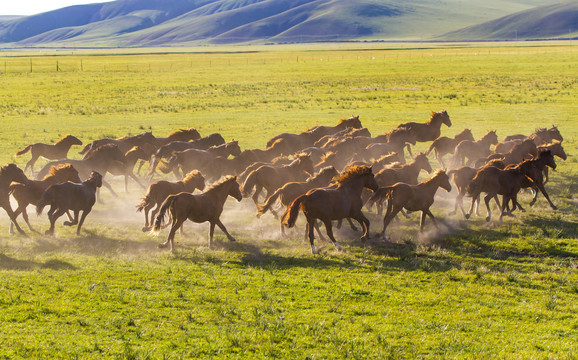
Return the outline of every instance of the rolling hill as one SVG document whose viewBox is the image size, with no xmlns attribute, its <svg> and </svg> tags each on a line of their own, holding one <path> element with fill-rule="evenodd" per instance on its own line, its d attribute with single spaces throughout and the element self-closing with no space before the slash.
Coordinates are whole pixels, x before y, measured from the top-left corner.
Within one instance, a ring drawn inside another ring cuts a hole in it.
<svg viewBox="0 0 578 360">
<path fill-rule="evenodd" d="M 525 14 L 532 13 L 533 24 L 541 24 L 537 8 L 572 9 L 578 2 L 556 4 L 556 0 L 417 0 L 410 2 L 402 0 L 155 0 L 118 0 L 106 3 L 72 6 L 31 16 L 11 17 L 0 17 L 0 45 L 4 47 L 118 47 L 145 46 L 178 46 L 217 43 L 272 43 L 350 40 L 423 40 L 434 39 L 445 33 L 448 39 L 458 39 L 466 35 L 472 39 L 489 39 L 500 34 L 500 25 L 507 34 L 508 21 L 518 21 L 516 27 L 521 32 Z M 544 35 L 539 30 L 526 35 L 539 38 Z M 564 10 L 551 10 L 560 16 L 564 16 Z M 514 20 L 497 20 L 505 15 Z M 574 18 L 559 23 L 576 23 Z M 548 37 L 557 36 L 549 30 Z M 566 34 L 568 29 L 558 28 Z"/>
</svg>

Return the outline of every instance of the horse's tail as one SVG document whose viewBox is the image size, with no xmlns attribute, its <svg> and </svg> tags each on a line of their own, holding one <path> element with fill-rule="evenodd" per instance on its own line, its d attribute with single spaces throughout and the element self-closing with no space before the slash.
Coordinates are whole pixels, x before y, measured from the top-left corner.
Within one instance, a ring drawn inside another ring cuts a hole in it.
<svg viewBox="0 0 578 360">
<path fill-rule="evenodd" d="M 295 225 L 299 212 L 302 203 L 307 200 L 307 195 L 301 195 L 293 201 L 291 205 L 287 209 L 282 218 L 282 224 L 289 228 L 293 227 Z"/>
<path fill-rule="evenodd" d="M 29 145 L 24 148 L 24 149 L 17 152 L 14 154 L 18 156 L 26 153 L 32 148 L 32 144 Z"/>
<path fill-rule="evenodd" d="M 150 200 L 151 200 L 149 195 L 148 194 L 143 197 L 140 202 L 137 206 L 137 212 L 142 212 L 146 205 L 149 204 Z"/>
<path fill-rule="evenodd" d="M 154 221 L 154 225 L 151 231 L 151 233 L 158 233 L 160 230 L 162 226 L 166 211 L 172 206 L 177 197 L 176 195 L 169 195 L 162 204 L 159 212 Z"/>
<path fill-rule="evenodd" d="M 273 193 L 273 194 L 268 197 L 263 205 L 257 205 L 257 213 L 258 215 L 262 215 L 266 213 L 276 201 L 279 196 L 283 194 L 283 188 L 280 188 Z"/>
<path fill-rule="evenodd" d="M 37 215 L 39 216 L 41 215 L 43 210 L 46 205 L 50 205 L 53 201 L 54 195 L 54 187 L 52 186 L 45 190 L 37 204 L 36 209 Z"/>
<path fill-rule="evenodd" d="M 243 196 L 244 197 L 248 197 L 255 186 L 257 181 L 257 177 L 258 175 L 256 171 L 254 170 L 248 175 L 243 184 L 240 190 Z"/>
</svg>

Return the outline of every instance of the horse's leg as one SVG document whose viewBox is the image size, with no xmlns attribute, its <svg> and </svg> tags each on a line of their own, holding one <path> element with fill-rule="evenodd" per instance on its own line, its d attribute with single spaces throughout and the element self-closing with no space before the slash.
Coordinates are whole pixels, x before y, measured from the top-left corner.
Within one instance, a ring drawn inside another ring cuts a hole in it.
<svg viewBox="0 0 578 360">
<path fill-rule="evenodd" d="M 109 183 L 104 180 L 102 180 L 102 184 L 111 192 L 114 197 L 118 197 L 118 196 L 115 191 L 114 191 Z M 103 203 L 100 197 L 99 198 L 99 202 Z M 100 191 L 99 190 L 99 194 L 100 196 Z"/>
<path fill-rule="evenodd" d="M 324 241 L 323 242 L 327 241 L 320 230 L 319 222 L 317 221 L 315 221 L 315 230 L 316 230 L 318 235 L 320 239 L 320 241 Z"/>
<path fill-rule="evenodd" d="M 457 212 L 457 210 L 461 201 L 463 200 L 463 197 L 458 191 L 458 195 L 456 197 L 454 206 L 454 210 L 448 213 L 448 215 L 455 215 Z M 463 207 L 462 210 L 463 212 Z"/>
<path fill-rule="evenodd" d="M 145 224 L 143 228 L 142 229 L 143 232 L 150 231 L 149 218 L 149 213 L 152 207 L 150 204 L 146 204 L 143 210 L 145 218 Z M 152 222 L 152 217 L 151 219 L 151 224 Z M 157 207 L 158 209 L 158 206 Z"/>
<path fill-rule="evenodd" d="M 362 228 L 363 234 L 361 238 L 360 239 L 362 243 L 366 243 L 365 242 L 369 237 L 370 236 L 369 231 L 369 225 L 370 223 L 368 219 L 364 216 L 362 212 L 359 213 L 354 216 L 351 217 L 357 221 L 358 221 Z"/>
<path fill-rule="evenodd" d="M 418 231 L 422 232 L 425 224 L 425 220 L 427 215 L 425 210 L 422 210 L 422 212 L 420 220 L 420 230 Z"/>
<path fill-rule="evenodd" d="M 334 245 L 338 250 L 339 251 L 343 251 L 343 250 L 334 237 L 332 229 L 332 223 L 330 219 L 324 219 L 326 220 L 322 220 L 325 226 L 327 235 L 331 240 Z"/>
<path fill-rule="evenodd" d="M 54 233 L 54 229 L 56 221 L 56 220 L 66 212 L 66 210 L 56 208 L 51 214 L 49 212 L 50 224 L 50 229 L 45 232 L 45 234 L 49 235 L 53 235 Z"/>
<path fill-rule="evenodd" d="M 258 205 L 258 201 L 261 190 L 262 192 L 263 186 L 259 184 L 256 184 L 255 186 L 255 190 L 252 196 L 252 198 L 255 204 Z"/>
<path fill-rule="evenodd" d="M 210 224 L 209 233 L 209 237 L 208 246 L 210 250 L 212 248 L 212 244 L 214 232 L 215 223 L 211 221 Z"/>
<path fill-rule="evenodd" d="M 220 220 L 221 219 L 217 219 L 216 222 L 217 226 L 224 232 L 227 237 L 229 241 L 235 242 L 236 240 L 227 230 L 224 225 Z"/>
<path fill-rule="evenodd" d="M 32 154 L 32 156 L 30 160 L 27 163 L 25 167 L 24 172 L 26 172 L 26 170 L 29 166 L 30 168 L 31 174 L 33 174 L 33 167 L 35 163 L 39 157 L 40 156 L 36 154 Z"/>
<path fill-rule="evenodd" d="M 79 222 L 78 223 L 77 231 L 76 234 L 79 235 L 80 235 L 81 228 L 87 216 L 91 211 L 91 209 L 86 209 L 88 210 L 84 210 L 81 217 Z"/>
<path fill-rule="evenodd" d="M 488 214 L 486 218 L 486 220 L 488 223 L 491 219 L 491 211 L 489 203 L 491 199 L 496 195 L 492 194 L 487 194 L 484 198 L 484 199 L 486 206 Z"/>
<path fill-rule="evenodd" d="M 549 178 L 548 179 L 549 172 L 548 167 L 544 167 L 543 171 L 544 177 L 543 185 L 544 184 L 546 184 L 548 182 Z"/>
<path fill-rule="evenodd" d="M 26 234 L 19 225 L 16 220 L 16 216 L 10 205 L 9 201 L 8 203 L 1 205 L 0 206 L 4 208 L 10 218 L 10 219 L 16 228 L 19 233 L 23 235 L 27 235 Z"/>
<path fill-rule="evenodd" d="M 23 219 L 24 219 L 28 226 L 30 230 L 34 232 L 39 233 L 39 232 L 32 227 L 29 221 L 29 218 L 26 210 L 26 206 L 21 209 L 20 207 L 15 211 L 16 217 L 19 212 L 19 210 L 22 214 Z M 13 224 L 11 221 L 10 227 L 12 228 Z"/>
<path fill-rule="evenodd" d="M 14 212 L 14 216 L 17 218 L 20 213 L 22 212 L 20 203 L 18 207 Z M 14 224 L 11 220 L 9 227 L 9 232 L 10 234 L 14 234 Z M 30 225 L 28 221 L 27 222 L 30 229 Z"/>
<path fill-rule="evenodd" d="M 471 205 L 469 210 L 468 213 L 465 214 L 465 218 L 468 219 L 469 219 L 474 209 L 474 207 L 475 205 L 477 209 L 476 202 L 476 200 L 479 199 L 479 192 L 478 194 L 474 194 L 472 197 Z"/>
<path fill-rule="evenodd" d="M 351 219 L 351 218 L 347 217 L 349 218 L 346 218 L 346 219 L 348 222 L 350 226 L 350 227 L 353 231 L 357 231 L 359 230 L 353 223 Z M 363 225 L 362 226 L 363 228 Z"/>
<path fill-rule="evenodd" d="M 429 209 L 429 208 L 425 210 L 425 212 L 431 219 L 434 225 L 438 230 L 439 228 L 439 227 L 437 222 L 435 218 Z"/>
<path fill-rule="evenodd" d="M 174 237 L 178 229 L 184 222 L 184 220 L 176 219 L 173 218 L 173 220 L 171 224 L 171 228 L 168 235 L 167 239 L 165 242 L 158 245 L 159 248 L 164 248 L 170 245 L 170 249 L 172 253 L 174 250 Z"/>
<path fill-rule="evenodd" d="M 389 206 L 383 220 L 383 224 L 382 237 L 384 241 L 387 241 L 386 233 L 386 229 L 389 224 L 392 220 L 402 208 L 400 207 L 396 207 L 394 208 L 392 204 L 391 207 Z"/>
<path fill-rule="evenodd" d="M 74 212 L 73 210 L 74 217 L 72 221 L 65 221 L 63 224 L 63 225 L 68 226 L 72 226 L 78 224 L 78 220 L 79 212 L 80 212 L 79 210 L 75 210 Z"/>
<path fill-rule="evenodd" d="M 307 220 L 308 226 L 308 233 L 311 249 L 311 253 L 314 254 L 318 254 L 314 246 L 314 237 L 315 219 L 311 218 L 312 219 L 308 218 Z"/>
<path fill-rule="evenodd" d="M 545 189 L 544 184 L 544 183 L 540 181 L 536 181 L 538 182 L 535 182 L 536 186 L 542 193 L 547 200 L 549 204 L 553 210 L 557 210 L 558 208 L 553 204 L 548 195 Z M 537 196 L 537 190 L 533 201 L 534 203 Z"/>
</svg>

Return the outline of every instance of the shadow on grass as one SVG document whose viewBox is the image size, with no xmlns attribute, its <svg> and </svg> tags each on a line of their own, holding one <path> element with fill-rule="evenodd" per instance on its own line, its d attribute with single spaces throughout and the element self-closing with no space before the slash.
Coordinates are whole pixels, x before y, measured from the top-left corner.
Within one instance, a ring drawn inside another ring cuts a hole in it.
<svg viewBox="0 0 578 360">
<path fill-rule="evenodd" d="M 0 270 L 11 270 L 26 271 L 38 269 L 65 270 L 76 270 L 76 267 L 69 263 L 59 260 L 52 259 L 45 262 L 44 263 L 27 260 L 21 260 L 10 257 L 4 254 L 0 254 Z"/>
</svg>

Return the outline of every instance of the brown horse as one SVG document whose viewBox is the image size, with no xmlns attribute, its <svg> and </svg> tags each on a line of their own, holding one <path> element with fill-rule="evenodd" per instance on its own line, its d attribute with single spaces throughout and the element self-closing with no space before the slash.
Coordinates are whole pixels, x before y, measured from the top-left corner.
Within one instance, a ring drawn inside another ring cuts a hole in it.
<svg viewBox="0 0 578 360">
<path fill-rule="evenodd" d="M 371 137 L 371 134 L 367 128 L 363 128 L 357 129 L 349 127 L 336 133 L 324 136 L 314 143 L 314 147 L 325 147 L 332 142 L 337 141 L 337 140 L 346 136 L 356 137 L 361 136 L 367 137 Z"/>
<path fill-rule="evenodd" d="M 276 212 L 271 208 L 275 203 L 278 198 L 282 205 L 286 207 L 288 206 L 299 196 L 314 188 L 319 188 L 327 186 L 333 178 L 340 175 L 334 167 L 326 167 L 321 170 L 315 175 L 310 177 L 304 182 L 288 182 L 278 189 L 266 199 L 263 205 L 257 205 L 257 217 L 265 214 L 269 209 L 276 218 L 277 216 Z"/>
<path fill-rule="evenodd" d="M 83 159 L 87 157 L 87 153 L 104 145 L 113 144 L 117 146 L 121 151 L 121 152 L 125 153 L 133 147 L 135 146 L 139 146 L 143 147 L 147 144 L 152 144 L 156 146 L 156 137 L 150 132 L 146 132 L 132 136 L 126 136 L 116 139 L 108 138 L 104 138 L 96 140 L 86 145 L 83 149 L 79 154 L 84 155 Z"/>
<path fill-rule="evenodd" d="M 426 156 L 432 151 L 434 151 L 436 160 L 437 159 L 442 167 L 446 167 L 443 161 L 443 156 L 447 154 L 454 154 L 455 148 L 461 141 L 465 140 L 474 141 L 474 138 L 472 134 L 470 129 L 464 129 L 463 131 L 456 135 L 452 138 L 441 136 L 434 140 L 426 152 Z"/>
<path fill-rule="evenodd" d="M 563 141 L 563 138 L 557 126 L 552 125 L 551 129 L 542 128 L 538 128 L 535 132 L 528 136 L 520 134 L 512 135 L 506 137 L 504 141 L 519 140 L 523 140 L 529 138 L 533 140 L 537 146 L 543 145 L 555 141 Z"/>
<path fill-rule="evenodd" d="M 224 204 L 228 196 L 234 197 L 237 201 L 241 201 L 242 197 L 236 177 L 227 177 L 201 194 L 195 195 L 184 192 L 174 195 L 170 195 L 163 203 L 154 223 L 153 232 L 158 233 L 161 228 L 167 209 L 170 213 L 171 223 L 171 228 L 166 242 L 159 245 L 160 248 L 170 246 L 170 250 L 174 252 L 174 237 L 177 231 L 187 219 L 197 223 L 210 222 L 209 239 L 209 249 L 212 245 L 215 224 L 225 233 L 225 234 L 230 241 L 235 241 L 234 237 L 230 235 L 225 227 L 222 223 L 219 218 L 223 210 Z"/>
<path fill-rule="evenodd" d="M 527 159 L 530 159 L 538 155 L 537 147 L 532 139 L 526 139 L 514 145 L 508 152 L 503 154 L 495 153 L 485 158 L 481 158 L 475 161 L 475 166 L 480 168 L 484 164 L 491 160 L 496 159 L 501 159 L 507 165 L 513 164 L 517 164 Z"/>
<path fill-rule="evenodd" d="M 26 209 L 29 204 L 36 205 L 40 199 L 43 193 L 49 186 L 69 181 L 78 183 L 82 182 L 77 170 L 69 163 L 51 167 L 49 174 L 43 180 L 30 180 L 26 183 L 12 183 L 9 188 L 11 194 L 17 202 L 18 206 L 14 212 L 16 218 L 20 213 L 31 231 L 37 232 L 30 224 Z M 10 233 L 14 233 L 14 223 L 11 221 L 10 228 Z"/>
<path fill-rule="evenodd" d="M 170 133 L 167 137 L 163 138 L 161 137 L 157 137 L 157 144 L 159 147 L 167 144 L 173 141 L 192 141 L 197 140 L 201 138 L 200 133 L 194 128 L 187 129 L 179 129 Z"/>
<path fill-rule="evenodd" d="M 143 232 L 151 230 L 149 223 L 149 212 L 152 209 L 150 220 L 150 224 L 152 224 L 154 218 L 160 209 L 161 205 L 168 196 L 184 192 L 193 193 L 195 189 L 203 191 L 205 187 L 205 180 L 202 174 L 199 171 L 195 170 L 188 173 L 181 181 L 171 182 L 164 180 L 159 180 L 149 185 L 148 191 L 147 192 L 137 207 L 137 212 L 140 212 L 144 210 L 145 220 L 145 224 L 142 230 Z"/>
<path fill-rule="evenodd" d="M 266 144 L 266 148 L 271 148 L 274 143 L 278 142 L 283 144 L 283 154 L 288 155 L 299 151 L 302 149 L 313 146 L 317 138 L 315 138 L 311 132 L 303 132 L 299 134 L 287 133 L 282 133 L 271 138 Z"/>
<path fill-rule="evenodd" d="M 430 119 L 426 123 L 422 123 L 410 122 L 401 124 L 396 127 L 399 128 L 405 128 L 411 131 L 414 135 L 417 141 L 420 142 L 432 141 L 438 138 L 441 134 L 441 125 L 444 124 L 451 128 L 452 123 L 446 109 L 438 112 L 434 112 L 432 111 Z"/>
<path fill-rule="evenodd" d="M 307 130 L 307 132 L 310 132 L 313 136 L 317 140 L 324 136 L 334 134 L 344 129 L 349 128 L 359 129 L 363 127 L 359 119 L 359 115 L 355 116 L 345 119 L 341 119 L 336 126 L 316 126 Z"/>
<path fill-rule="evenodd" d="M 489 204 L 490 200 L 498 195 L 503 195 L 500 215 L 499 220 L 506 214 L 505 210 L 507 203 L 511 200 L 514 204 L 511 211 L 515 210 L 519 205 L 517 201 L 517 195 L 522 186 L 523 182 L 527 178 L 523 169 L 518 166 L 508 169 L 502 170 L 493 166 L 488 166 L 480 169 L 467 187 L 467 194 L 472 197 L 472 204 L 466 216 L 467 220 L 471 215 L 475 202 L 482 192 L 486 193 L 484 199 L 488 214 L 485 221 L 490 221 L 492 215 Z"/>
<path fill-rule="evenodd" d="M 458 192 L 455 202 L 454 209 L 449 215 L 454 215 L 457 211 L 458 205 L 461 210 L 465 218 L 466 213 L 463 207 L 463 199 L 467 193 L 466 191 L 467 187 L 480 169 L 471 167 L 464 166 L 459 168 L 448 171 L 447 173 L 453 180 Z M 502 169 L 506 168 L 504 162 L 500 159 L 493 159 L 483 166 L 493 166 Z M 480 216 L 478 210 L 479 203 L 479 199 L 477 199 L 476 204 L 476 215 Z M 497 201 L 499 207 L 499 201 Z"/>
<path fill-rule="evenodd" d="M 567 155 L 564 150 L 563 146 L 562 146 L 560 141 L 556 140 L 552 142 L 553 143 L 537 146 L 538 152 L 542 152 L 548 150 L 550 150 L 553 156 L 556 156 L 563 160 L 567 160 Z M 548 169 L 549 168 L 545 167 L 543 172 L 545 177 L 544 182 L 544 184 L 548 182 Z"/>
<path fill-rule="evenodd" d="M 152 157 L 148 173 L 148 175 L 151 179 L 159 163 L 162 159 L 166 159 L 172 156 L 173 153 L 177 151 L 183 151 L 189 149 L 196 149 L 205 150 L 213 146 L 221 145 L 226 143 L 223 137 L 218 133 L 214 133 L 191 142 L 185 141 L 173 141 L 159 148 Z"/>
<path fill-rule="evenodd" d="M 56 220 L 66 212 L 72 209 L 74 216 L 73 220 L 64 222 L 64 226 L 72 226 L 78 224 L 76 233 L 79 235 L 82 226 L 87 216 L 91 211 L 93 206 L 96 201 L 96 190 L 102 186 L 102 177 L 97 171 L 92 171 L 88 179 L 79 184 L 70 182 L 63 183 L 50 186 L 43 194 L 37 205 L 37 214 L 41 215 L 42 211 L 45 206 L 50 205 L 48 213 L 48 217 L 50 221 L 50 228 L 46 232 L 47 235 L 53 235 Z M 79 214 L 82 210 L 82 214 L 79 221 Z"/>
<path fill-rule="evenodd" d="M 400 210 L 405 209 L 409 211 L 421 211 L 420 231 L 423 231 L 426 215 L 430 217 L 437 228 L 436 220 L 429 209 L 434 202 L 434 196 L 440 186 L 448 192 L 452 191 L 448 176 L 444 170 L 438 169 L 430 179 L 416 185 L 411 185 L 404 183 L 397 183 L 388 187 L 380 187 L 375 193 L 372 198 L 372 202 L 382 202 L 387 199 L 387 211 L 383 220 L 383 229 L 381 233 L 384 241 L 387 241 L 386 232 L 387 227 Z"/>
<path fill-rule="evenodd" d="M 496 133 L 493 129 L 476 141 L 466 140 L 461 141 L 455 148 L 453 161 L 454 167 L 467 165 L 464 160 L 467 158 L 469 163 L 486 156 L 490 155 L 490 145 L 499 143 Z"/>
<path fill-rule="evenodd" d="M 27 163 L 24 169 L 25 173 L 29 166 L 32 173 L 33 171 L 33 166 L 39 157 L 43 157 L 49 160 L 53 160 L 66 159 L 70 147 L 74 145 L 82 145 L 82 141 L 72 135 L 68 135 L 58 140 L 55 144 L 51 144 L 37 143 L 28 145 L 22 150 L 18 151 L 15 155 L 19 156 L 29 151 L 31 152 L 31 158 Z"/>
<path fill-rule="evenodd" d="M 317 254 L 314 244 L 314 233 L 315 223 L 317 219 L 321 220 L 325 226 L 327 234 L 337 249 L 341 251 L 341 247 L 334 238 L 331 221 L 347 218 L 352 218 L 359 222 L 364 232 L 361 241 L 365 242 L 369 235 L 370 222 L 364 215 L 361 210 L 363 204 L 361 198 L 361 192 L 364 187 L 375 191 L 378 187 L 371 168 L 364 166 L 350 168 L 347 172 L 335 179 L 337 183 L 335 187 L 313 189 L 295 199 L 287 209 L 282 219 L 282 224 L 290 228 L 295 225 L 300 209 L 304 213 L 307 220 L 311 252 Z"/>
<path fill-rule="evenodd" d="M 287 182 L 296 181 L 303 181 L 314 173 L 314 169 L 313 164 L 309 156 L 304 154 L 300 154 L 288 165 L 277 167 L 269 165 L 263 165 L 250 173 L 243 184 L 241 191 L 244 196 L 248 197 L 253 189 L 255 189 L 252 198 L 255 204 L 258 205 L 258 198 L 262 190 L 265 189 L 267 193 L 267 197 Z"/>
<path fill-rule="evenodd" d="M 392 152 L 403 153 L 403 150 L 406 146 L 411 155 L 411 149 L 410 145 L 416 145 L 416 139 L 413 132 L 405 128 L 397 128 L 385 134 L 372 138 L 371 144 L 367 145 L 364 151 L 359 152 L 365 160 L 375 159 L 380 157 L 385 154 Z"/>
<path fill-rule="evenodd" d="M 135 146 L 125 153 L 125 162 L 116 161 L 112 163 L 108 170 L 111 175 L 118 176 L 124 176 L 124 189 L 128 194 L 128 180 L 129 178 L 133 179 L 136 183 L 144 189 L 145 187 L 136 176 L 133 171 L 135 165 L 138 160 L 148 160 L 149 156 L 141 147 Z"/>
<path fill-rule="evenodd" d="M 24 235 L 26 234 L 21 228 L 18 224 L 16 220 L 16 215 L 12 210 L 9 197 L 10 193 L 10 186 L 12 182 L 16 182 L 24 184 L 28 183 L 29 179 L 25 175 L 23 170 L 19 168 L 14 164 L 8 164 L 0 168 L 0 207 L 4 208 L 18 232 Z"/>
<path fill-rule="evenodd" d="M 414 185 L 418 183 L 418 177 L 421 170 L 425 170 L 427 173 L 431 173 L 432 169 L 427 156 L 423 153 L 418 153 L 412 161 L 406 164 L 394 164 L 381 170 L 375 174 L 375 181 L 382 187 L 390 186 L 399 182 Z M 381 214 L 382 210 L 382 203 L 378 202 L 376 205 L 378 214 Z M 374 202 L 370 199 L 366 206 L 370 209 Z"/>
</svg>

